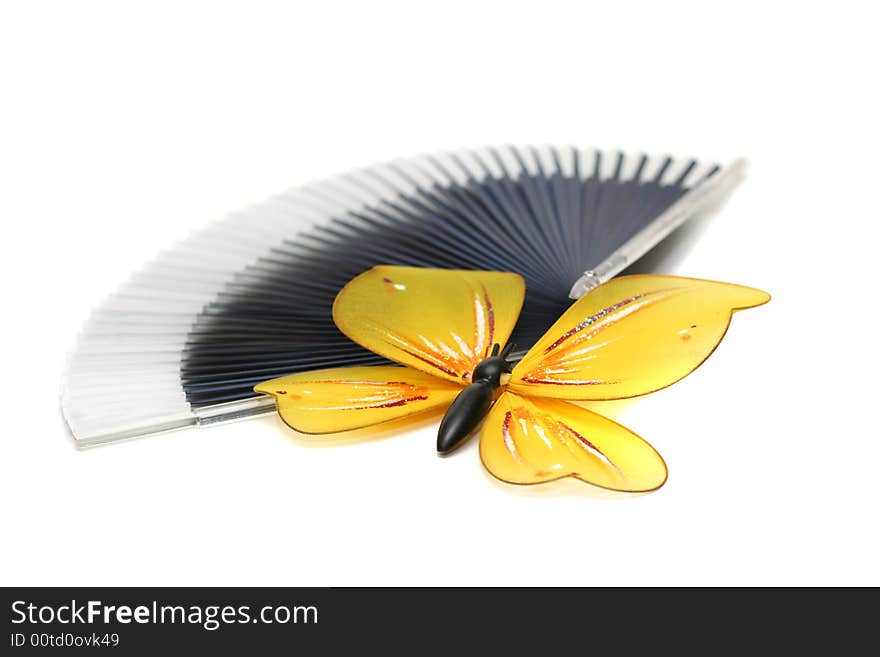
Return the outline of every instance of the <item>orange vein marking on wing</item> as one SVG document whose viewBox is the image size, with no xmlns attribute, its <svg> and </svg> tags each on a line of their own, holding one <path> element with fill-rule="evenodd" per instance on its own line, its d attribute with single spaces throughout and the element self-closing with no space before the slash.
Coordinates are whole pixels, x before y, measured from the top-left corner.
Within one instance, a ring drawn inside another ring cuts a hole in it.
<svg viewBox="0 0 880 657">
<path fill-rule="evenodd" d="M 311 380 L 306 383 L 313 384 L 340 384 L 353 385 L 376 386 L 391 386 L 414 385 L 404 381 L 392 381 L 388 382 L 384 381 L 367 380 L 333 379 L 327 379 L 325 380 Z M 398 368 L 402 370 L 405 368 Z"/>
<path fill-rule="evenodd" d="M 418 345 L 418 341 L 408 336 L 398 334 L 389 328 L 377 322 L 371 322 L 371 327 L 381 338 L 384 343 L 450 376 L 459 377 L 466 379 L 469 374 L 469 361 L 454 357 L 456 352 L 443 343 L 438 347 L 421 335 L 421 341 L 424 346 Z"/>
<path fill-rule="evenodd" d="M 571 436 L 575 438 L 581 446 L 594 456 L 598 458 L 604 463 L 616 471 L 619 475 L 623 476 L 619 468 L 594 444 L 581 434 L 563 422 L 559 421 L 555 423 Z"/>
<path fill-rule="evenodd" d="M 492 301 L 485 286 L 481 286 L 482 290 L 482 300 L 479 293 L 474 292 L 474 355 L 482 359 L 487 358 L 494 343 L 495 317 Z"/>
<path fill-rule="evenodd" d="M 423 356 L 413 351 L 403 348 L 399 348 L 409 355 L 451 376 L 458 377 L 458 372 L 435 362 L 428 357 Z"/>
<path fill-rule="evenodd" d="M 464 338 L 453 331 L 449 333 L 451 345 L 443 341 L 433 341 L 422 335 L 414 337 L 396 332 L 388 326 L 376 321 L 367 322 L 370 328 L 382 342 L 447 375 L 466 382 L 470 380 L 473 369 L 478 362 L 488 357 L 495 340 L 496 317 L 492 300 L 485 286 L 481 286 L 481 291 L 473 289 L 473 313 L 474 331 L 471 344 Z"/>
<path fill-rule="evenodd" d="M 683 288 L 669 288 L 635 295 L 617 302 L 586 318 L 573 327 L 545 349 L 545 353 L 552 351 L 585 328 L 594 324 L 596 325 L 584 338 L 591 337 L 599 333 L 604 329 L 644 309 L 654 305 L 658 302 L 664 300 L 667 293 L 674 292 Z M 628 306 L 641 299 L 646 300 L 621 313 L 617 313 L 617 311 Z M 656 299 L 657 295 L 664 295 Z"/>
<path fill-rule="evenodd" d="M 565 380 L 558 377 L 584 370 L 582 363 L 594 357 L 590 353 L 608 343 L 586 347 L 582 346 L 587 342 L 592 340 L 604 330 L 668 298 L 669 294 L 684 288 L 668 288 L 626 298 L 611 305 L 583 320 L 567 331 L 544 350 L 545 357 L 533 368 L 521 376 L 522 382 L 555 385 L 599 385 L 620 383 L 618 380 L 591 379 Z"/>
<path fill-rule="evenodd" d="M 379 381 L 322 380 L 308 382 L 312 384 L 327 384 L 344 385 L 352 387 L 357 393 L 343 401 L 342 405 L 310 407 L 314 410 L 360 410 L 399 407 L 412 402 L 425 400 L 429 399 L 429 391 L 427 387 L 400 381 L 383 382 Z"/>
<path fill-rule="evenodd" d="M 517 407 L 506 412 L 502 426 L 502 436 L 506 449 L 518 464 L 527 465 L 521 457 L 517 443 L 517 430 L 526 434 L 534 431 L 534 437 L 544 443 L 548 449 L 552 449 L 552 438 L 561 443 L 576 459 L 584 450 L 592 457 L 597 459 L 623 477 L 624 475 L 615 463 L 595 444 L 575 429 L 547 413 L 535 413 L 524 407 Z M 565 467 L 562 463 L 554 462 L 549 469 L 542 469 L 535 472 L 536 476 L 543 477 L 554 475 Z"/>
<path fill-rule="evenodd" d="M 511 424 L 513 416 L 511 411 L 507 411 L 502 426 L 502 435 L 505 446 L 511 455 L 519 464 L 523 464 L 517 448 L 516 443 L 511 431 Z"/>
<path fill-rule="evenodd" d="M 619 383 L 619 380 L 604 380 L 600 379 L 590 380 L 555 380 L 543 378 L 535 378 L 531 376 L 524 376 L 521 380 L 528 383 L 539 384 L 566 385 L 595 385 L 614 384 Z M 568 370 L 563 372 L 568 372 Z"/>
<path fill-rule="evenodd" d="M 570 338 L 592 324 L 606 317 L 610 314 L 630 304 L 643 297 L 644 295 L 638 294 L 618 302 L 607 307 L 595 314 L 586 318 L 567 331 L 545 349 L 545 354 L 551 352 Z M 593 333 L 597 332 L 605 326 L 597 326 Z"/>
<path fill-rule="evenodd" d="M 375 409 L 397 407 L 406 405 L 408 403 L 428 399 L 428 395 L 418 395 L 377 404 L 356 407 L 352 410 Z"/>
</svg>

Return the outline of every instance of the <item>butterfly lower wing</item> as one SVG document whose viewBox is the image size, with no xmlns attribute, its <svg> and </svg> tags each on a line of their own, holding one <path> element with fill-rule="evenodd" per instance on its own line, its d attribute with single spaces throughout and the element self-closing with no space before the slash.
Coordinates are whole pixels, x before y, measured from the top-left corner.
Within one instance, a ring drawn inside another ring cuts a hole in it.
<svg viewBox="0 0 880 657">
<path fill-rule="evenodd" d="M 275 396 L 279 413 L 285 423 L 299 432 L 313 434 L 339 432 L 373 425 L 428 411 L 449 405 L 461 390 L 460 386 L 409 368 L 389 366 L 326 369 L 296 374 L 267 381 L 256 386 L 254 391 Z"/>
<path fill-rule="evenodd" d="M 353 279 L 338 294 L 333 307 L 333 318 L 338 328 L 351 339 L 374 352 L 394 361 L 447 380 L 468 384 L 474 367 L 490 354 L 494 343 L 504 346 L 517 320 L 525 295 L 525 285 L 522 277 L 512 273 L 430 269 L 379 265 Z"/>
<path fill-rule="evenodd" d="M 485 422 L 480 440 L 480 454 L 484 465 L 491 474 L 504 481 L 516 484 L 535 484 L 570 476 L 601 487 L 618 491 L 641 492 L 653 490 L 663 485 L 667 475 L 665 463 L 653 447 L 630 430 L 602 416 L 576 405 L 559 400 L 543 398 L 528 399 L 507 391 L 498 399 Z"/>
<path fill-rule="evenodd" d="M 509 384 L 510 390 L 524 394 L 578 400 L 618 399 L 645 394 L 670 385 L 695 369 L 709 356 L 724 336 L 734 311 L 764 304 L 771 298 L 767 293 L 748 287 L 704 280 L 654 275 L 636 275 L 616 278 L 599 286 L 574 303 L 514 368 Z"/>
</svg>

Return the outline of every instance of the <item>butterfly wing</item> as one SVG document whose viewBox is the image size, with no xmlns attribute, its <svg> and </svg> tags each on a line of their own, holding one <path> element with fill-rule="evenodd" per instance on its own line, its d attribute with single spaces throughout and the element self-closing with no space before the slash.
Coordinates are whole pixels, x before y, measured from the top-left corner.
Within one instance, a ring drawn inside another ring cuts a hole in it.
<svg viewBox="0 0 880 657">
<path fill-rule="evenodd" d="M 504 346 L 517 320 L 525 294 L 525 283 L 521 276 L 511 273 L 428 269 L 390 266 L 378 266 L 360 275 L 348 283 L 337 296 L 333 308 L 333 318 L 338 328 L 353 341 L 382 356 L 446 380 L 467 384 L 476 365 L 490 354 L 494 343 Z"/>
<path fill-rule="evenodd" d="M 559 400 L 546 398 L 528 399 L 506 391 L 494 405 L 484 425 L 480 441 L 481 460 L 489 472 L 503 481 L 518 484 L 534 484 L 571 476 L 601 487 L 619 491 L 640 492 L 653 490 L 663 485 L 667 475 L 665 463 L 653 447 L 630 430 L 604 417 L 574 404 Z"/>
<path fill-rule="evenodd" d="M 654 275 L 636 275 L 617 278 L 599 286 L 573 304 L 513 369 L 508 389 L 516 393 L 575 400 L 619 399 L 645 394 L 670 385 L 696 369 L 712 352 L 724 336 L 734 311 L 760 305 L 769 301 L 769 294 L 753 288 L 704 280 Z"/>
<path fill-rule="evenodd" d="M 313 434 L 345 431 L 397 419 L 449 405 L 461 390 L 460 386 L 410 368 L 389 366 L 326 369 L 281 377 L 257 385 L 254 391 L 275 396 L 279 413 L 286 424 L 299 432 Z"/>
</svg>

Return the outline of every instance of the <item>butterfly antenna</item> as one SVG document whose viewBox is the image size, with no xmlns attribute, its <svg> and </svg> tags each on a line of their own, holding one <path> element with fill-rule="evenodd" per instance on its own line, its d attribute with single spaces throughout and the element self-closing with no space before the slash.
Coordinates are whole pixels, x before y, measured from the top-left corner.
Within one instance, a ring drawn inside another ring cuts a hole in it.
<svg viewBox="0 0 880 657">
<path fill-rule="evenodd" d="M 504 348 L 500 355 L 506 362 L 510 354 L 514 351 L 516 347 L 514 343 L 508 343 Z M 514 363 L 510 362 L 507 362 L 507 369 L 509 372 L 512 368 Z"/>
</svg>

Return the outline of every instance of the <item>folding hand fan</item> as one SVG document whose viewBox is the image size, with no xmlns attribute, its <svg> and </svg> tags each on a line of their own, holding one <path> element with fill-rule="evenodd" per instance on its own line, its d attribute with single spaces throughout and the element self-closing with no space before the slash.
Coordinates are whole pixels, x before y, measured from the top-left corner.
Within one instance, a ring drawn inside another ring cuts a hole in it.
<svg viewBox="0 0 880 657">
<path fill-rule="evenodd" d="M 726 167 L 684 159 L 562 148 L 501 148 L 425 156 L 378 165 L 295 189 L 207 226 L 145 266 L 94 312 L 80 334 L 62 381 L 62 411 L 79 445 L 91 445 L 275 411 L 274 399 L 254 393 L 253 385 L 277 376 L 332 367 L 383 364 L 389 362 L 350 341 L 332 324 L 331 309 L 336 294 L 354 276 L 378 264 L 517 272 L 525 278 L 528 292 L 511 340 L 523 351 L 535 343 L 575 299 L 635 261 L 686 220 L 717 204 L 740 178 L 742 162 Z"/>
</svg>

